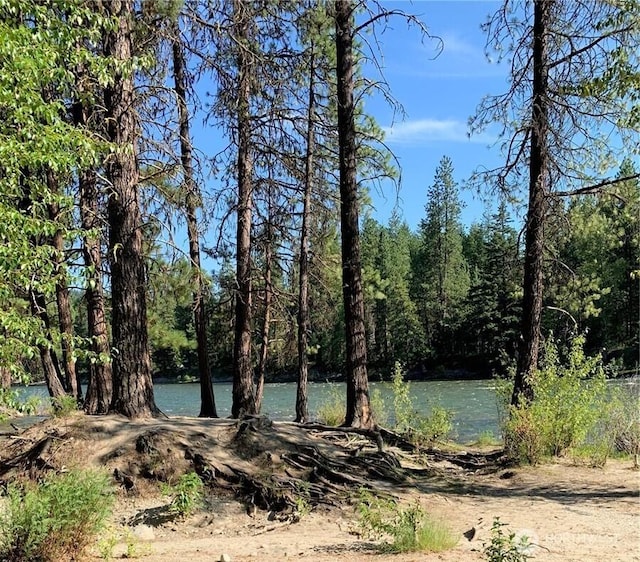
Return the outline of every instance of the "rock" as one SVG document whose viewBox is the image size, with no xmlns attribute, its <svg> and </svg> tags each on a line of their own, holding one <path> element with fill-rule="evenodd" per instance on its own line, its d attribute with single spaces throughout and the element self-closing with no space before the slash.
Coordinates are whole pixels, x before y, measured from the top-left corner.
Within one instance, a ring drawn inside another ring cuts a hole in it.
<svg viewBox="0 0 640 562">
<path fill-rule="evenodd" d="M 463 533 L 463 536 L 468 539 L 466 540 L 472 541 L 475 537 L 477 533 L 477 528 L 473 527 L 467 531 Z"/>
<path fill-rule="evenodd" d="M 144 541 L 153 541 L 155 538 L 155 532 L 152 526 L 141 524 L 133 527 L 132 532 L 133 535 L 136 539 Z"/>
<path fill-rule="evenodd" d="M 223 553 L 220 557 L 218 561 L 219 562 L 231 562 L 231 558 L 229 554 Z"/>
</svg>

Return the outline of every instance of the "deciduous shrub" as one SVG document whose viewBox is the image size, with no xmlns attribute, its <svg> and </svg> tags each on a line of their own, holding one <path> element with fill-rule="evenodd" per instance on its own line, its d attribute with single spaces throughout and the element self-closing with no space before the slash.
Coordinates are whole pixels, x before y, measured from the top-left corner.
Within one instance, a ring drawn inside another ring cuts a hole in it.
<svg viewBox="0 0 640 562">
<path fill-rule="evenodd" d="M 192 513 L 194 509 L 200 506 L 203 500 L 203 483 L 199 476 L 194 472 L 190 472 L 180 476 L 176 485 L 165 485 L 163 489 L 164 494 L 172 497 L 169 507 L 169 511 L 176 516 L 185 517 Z"/>
<path fill-rule="evenodd" d="M 79 559 L 104 525 L 111 511 L 113 495 L 108 476 L 104 472 L 90 471 L 74 471 L 51 476 L 37 484 L 28 482 L 21 485 L 13 484 L 8 487 L 8 498 L 6 511 L 0 518 L 0 560 L 27 562 L 55 562 Z"/>
<path fill-rule="evenodd" d="M 319 420 L 326 425 L 333 426 L 338 426 L 344 422 L 346 415 L 345 397 L 340 392 L 338 385 L 332 385 L 330 390 L 328 399 L 323 402 L 318 408 L 316 414 Z"/>
<path fill-rule="evenodd" d="M 497 516 L 493 522 L 491 532 L 491 539 L 490 543 L 483 543 L 483 553 L 487 562 L 526 562 L 530 557 L 529 552 L 531 545 L 528 537 L 524 536 L 517 538 L 514 532 L 505 533 L 506 523 L 502 523 Z"/>
<path fill-rule="evenodd" d="M 25 401 L 21 399 L 19 394 L 17 391 L 10 388 L 0 388 L 0 421 L 7 419 L 16 414 L 22 414 L 31 415 L 36 413 L 40 404 L 40 399 L 34 396 L 30 397 Z"/>
<path fill-rule="evenodd" d="M 505 408 L 506 415 L 503 422 L 506 450 L 509 457 L 519 462 L 538 463 L 543 457 L 560 455 L 584 443 L 607 411 L 609 397 L 605 374 L 600 357 L 587 357 L 583 351 L 584 337 L 580 336 L 572 340 L 563 360 L 555 342 L 551 339 L 546 343 L 540 369 L 535 372 L 531 379 L 534 395 L 533 401 L 523 403 L 516 407 L 510 406 Z"/>
<path fill-rule="evenodd" d="M 395 423 L 395 430 L 406 435 L 408 439 L 418 447 L 422 447 L 439 440 L 444 440 L 450 435 L 452 428 L 452 413 L 438 404 L 433 406 L 429 415 L 423 415 L 419 414 L 413 402 L 410 392 L 411 388 L 409 382 L 405 380 L 405 374 L 402 365 L 396 362 L 392 376 L 393 408 Z"/>
<path fill-rule="evenodd" d="M 78 411 L 78 402 L 75 396 L 68 395 L 67 394 L 51 399 L 52 405 L 52 412 L 55 417 L 67 417 L 73 413 Z"/>
</svg>

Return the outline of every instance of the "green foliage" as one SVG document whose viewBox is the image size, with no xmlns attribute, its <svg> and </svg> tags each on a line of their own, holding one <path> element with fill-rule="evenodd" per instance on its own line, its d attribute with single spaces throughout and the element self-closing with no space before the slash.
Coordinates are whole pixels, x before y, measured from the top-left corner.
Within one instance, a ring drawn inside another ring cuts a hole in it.
<svg viewBox="0 0 640 562">
<path fill-rule="evenodd" d="M 76 397 L 68 395 L 64 395 L 52 399 L 52 412 L 55 417 L 66 417 L 78 411 L 78 402 Z"/>
<path fill-rule="evenodd" d="M 96 547 L 98 552 L 100 556 L 105 562 L 109 562 L 113 559 L 114 549 L 118 542 L 118 535 L 111 529 L 107 529 L 106 533 L 103 532 L 102 536 L 98 542 Z"/>
<path fill-rule="evenodd" d="M 404 369 L 402 363 L 396 362 L 392 374 L 393 409 L 395 422 L 395 429 L 402 433 L 410 431 L 416 414 L 410 394 L 410 384 L 404 380 Z"/>
<path fill-rule="evenodd" d="M 125 542 L 125 550 L 119 557 L 127 559 L 134 559 L 146 556 L 151 553 L 151 546 L 148 544 L 141 544 L 129 526 L 122 526 L 117 528 L 111 527 L 107 527 L 101 534 L 101 539 L 97 542 L 96 549 L 99 555 L 105 562 L 109 562 L 114 559 L 114 552 L 118 543 Z"/>
<path fill-rule="evenodd" d="M 511 226 L 506 204 L 502 201 L 497 212 L 479 225 L 472 226 L 465 240 L 465 255 L 471 266 L 471 284 L 466 303 L 465 317 L 458 333 L 458 339 L 465 347 L 467 354 L 474 356 L 474 361 L 504 375 L 505 366 L 502 360 L 505 354 L 510 357 L 514 355 L 517 348 L 520 326 L 520 314 L 522 294 L 521 283 L 521 262 L 518 250 L 518 234 Z"/>
<path fill-rule="evenodd" d="M 494 433 L 490 430 L 485 430 L 479 434 L 474 443 L 477 447 L 486 447 L 499 445 L 501 443 L 500 440 L 495 437 Z"/>
<path fill-rule="evenodd" d="M 38 484 L 26 483 L 22 486 L 15 484 L 9 485 L 7 510 L 0 518 L 0 559 L 28 562 L 54 562 L 79 558 L 103 527 L 110 513 L 114 498 L 108 476 L 103 472 L 88 471 L 77 471 L 51 476 Z"/>
<path fill-rule="evenodd" d="M 507 524 L 500 521 L 499 517 L 495 517 L 493 522 L 491 532 L 491 541 L 489 544 L 483 543 L 483 553 L 487 562 L 525 562 L 531 557 L 528 553 L 531 546 L 528 537 L 524 536 L 517 538 L 514 532 L 505 533 L 505 528 Z"/>
<path fill-rule="evenodd" d="M 295 486 L 295 494 L 294 498 L 295 510 L 294 515 L 298 520 L 310 514 L 312 509 L 310 490 L 311 484 L 305 481 L 298 481 Z"/>
<path fill-rule="evenodd" d="M 174 515 L 180 517 L 185 517 L 191 514 L 197 508 L 202 505 L 203 499 L 203 483 L 199 476 L 194 472 L 190 472 L 180 476 L 176 485 L 164 485 L 162 490 L 164 495 L 173 496 L 169 505 L 169 511 Z"/>
<path fill-rule="evenodd" d="M 640 310 L 637 304 L 640 297 L 637 273 L 640 269 L 640 184 L 636 179 L 611 186 L 603 196 L 585 196 L 573 200 L 569 206 L 563 232 L 559 235 L 560 259 L 564 266 L 554 277 L 551 295 L 558 306 L 568 311 L 580 325 L 589 327 L 587 346 L 598 350 L 605 349 L 609 358 L 620 358 L 626 368 L 635 368 L 639 338 L 638 331 Z M 618 173 L 619 177 L 633 176 L 637 171 L 630 161 L 624 161 Z"/>
<path fill-rule="evenodd" d="M 66 268 L 57 266 L 62 258 L 50 241 L 55 233 L 60 232 L 67 243 L 81 239 L 83 233 L 72 225 L 73 201 L 64 190 L 78 171 L 96 163 L 104 143 L 84 129 L 73 126 L 68 118 L 67 103 L 76 98 L 74 69 L 85 68 L 87 80 L 105 85 L 109 76 L 109 64 L 101 55 L 98 46 L 104 31 L 113 23 L 86 3 L 69 0 L 46 2 L 35 0 L 2 0 L 0 4 L 0 104 L 2 115 L 0 126 L 0 325 L 3 336 L 0 340 L 0 367 L 9 367 L 17 374 L 24 369 L 23 360 L 38 357 L 38 346 L 49 346 L 60 341 L 56 327 L 47 327 L 30 313 L 27 298 L 30 292 L 44 296 L 47 301 L 54 301 L 56 283 L 66 282 Z M 49 211 L 57 206 L 57 219 Z M 48 175 L 55 177 L 55 181 L 48 181 Z"/>
<path fill-rule="evenodd" d="M 404 371 L 401 363 L 396 363 L 392 375 L 393 406 L 395 422 L 395 429 L 399 432 L 405 434 L 412 443 L 419 447 L 427 446 L 433 442 L 446 439 L 452 431 L 452 413 L 436 403 L 431 409 L 430 414 L 426 416 L 418 413 L 412 400 L 410 383 L 404 380 Z"/>
<path fill-rule="evenodd" d="M 588 459 L 589 465 L 599 467 L 604 465 L 610 456 L 633 456 L 636 467 L 640 458 L 640 390 L 637 382 L 629 384 L 619 385 L 608 389 L 608 401 L 596 426 L 592 429 L 585 442 L 573 452 L 577 460 Z"/>
<path fill-rule="evenodd" d="M 323 423 L 330 426 L 338 426 L 344 422 L 346 414 L 346 409 L 344 397 L 340 391 L 340 388 L 336 385 L 331 387 L 329 394 L 329 399 L 320 404 L 316 413 L 317 418 Z"/>
<path fill-rule="evenodd" d="M 389 420 L 389 414 L 381 389 L 376 387 L 377 388 L 372 388 L 370 395 L 370 403 L 372 411 L 373 411 L 376 424 L 386 426 Z"/>
<path fill-rule="evenodd" d="M 10 388 L 0 388 L 0 421 L 16 414 L 21 414 L 32 415 L 36 413 L 40 404 L 39 398 L 34 396 L 30 397 L 25 401 L 20 399 L 20 395 L 18 391 Z"/>
<path fill-rule="evenodd" d="M 468 267 L 463 251 L 463 233 L 460 221 L 461 206 L 457 184 L 454 179 L 453 162 L 445 155 L 440 161 L 434 177 L 433 184 L 429 187 L 425 218 L 420 222 L 420 245 L 416 258 L 416 265 L 414 275 L 414 299 L 422 309 L 420 313 L 427 338 L 433 347 L 443 354 L 447 353 L 452 332 L 462 317 L 462 308 L 470 287 L 470 279 Z"/>
<path fill-rule="evenodd" d="M 155 374 L 161 376 L 182 377 L 194 375 L 198 373 L 195 334 L 193 321 L 192 294 L 193 273 L 187 260 L 180 259 L 170 263 L 159 252 L 158 248 L 153 248 L 154 255 L 149 265 L 149 281 L 147 297 L 148 307 L 148 333 Z M 151 245 L 152 239 L 146 242 Z"/>
<path fill-rule="evenodd" d="M 451 548 L 456 544 L 457 540 L 449 528 L 441 522 L 430 517 L 418 503 L 405 507 L 399 506 L 395 500 L 381 498 L 364 489 L 359 492 L 359 500 L 357 507 L 360 527 L 365 535 L 374 540 L 383 540 L 381 549 L 386 552 L 398 553 L 402 552 L 425 551 L 438 552 Z"/>
<path fill-rule="evenodd" d="M 606 380 L 600 357 L 587 357 L 584 353 L 584 336 L 572 340 L 563 360 L 556 344 L 552 339 L 546 341 L 541 368 L 533 375 L 532 384 L 535 399 L 530 403 L 524 403 L 516 407 L 510 406 L 505 410 L 508 415 L 504 422 L 505 442 L 508 456 L 517 461 L 535 464 L 545 457 L 560 455 L 584 443 L 601 419 L 609 398 L 606 384 Z"/>
</svg>

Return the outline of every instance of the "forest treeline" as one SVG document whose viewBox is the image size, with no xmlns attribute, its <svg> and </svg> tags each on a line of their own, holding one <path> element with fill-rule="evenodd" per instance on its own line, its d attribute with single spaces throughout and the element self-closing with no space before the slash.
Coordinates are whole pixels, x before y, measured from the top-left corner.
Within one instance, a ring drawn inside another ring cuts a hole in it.
<svg viewBox="0 0 640 562">
<path fill-rule="evenodd" d="M 517 354 L 521 318 L 523 263 L 522 224 L 504 202 L 487 212 L 482 222 L 464 226 L 460 219 L 462 204 L 452 161 L 445 157 L 431 179 L 425 177 L 424 216 L 414 231 L 397 215 L 384 225 L 366 215 L 362 223 L 361 235 L 368 360 L 377 377 L 389 375 L 395 362 L 401 362 L 410 373 L 436 375 L 443 369 L 470 371 L 478 376 L 504 375 Z M 599 353 L 625 370 L 634 370 L 637 361 L 639 297 L 635 274 L 639 263 L 640 189 L 636 180 L 618 185 L 605 196 L 586 195 L 567 202 L 554 219 L 549 231 L 549 257 L 544 266 L 549 291 L 545 299 L 544 332 L 565 339 L 585 332 L 588 353 Z M 171 263 L 158 254 L 151 260 L 149 313 L 151 345 L 156 373 L 167 378 L 197 376 L 197 359 L 187 259 Z M 341 372 L 344 362 L 344 318 L 341 301 L 339 227 L 335 221 L 322 244 L 315 246 L 311 269 L 309 356 L 320 380 Z M 271 257 L 274 269 L 271 280 L 273 294 L 266 373 L 274 380 L 294 380 L 297 366 L 296 296 L 297 274 L 295 259 L 285 246 Z M 230 260 L 208 277 L 207 308 L 210 356 L 220 378 L 228 379 L 231 374 L 234 283 L 233 264 Z M 264 278 L 257 277 L 255 315 L 260 326 L 264 318 Z M 253 259 L 258 268 L 264 265 L 264 255 L 258 250 Z M 255 349 L 261 343 L 256 332 Z M 629 175 L 624 165 L 619 174 Z"/>
<path fill-rule="evenodd" d="M 564 339 L 586 331 L 588 348 L 637 369 L 639 239 L 638 148 L 638 37 L 640 10 L 637 1 L 573 0 L 506 1 L 484 25 L 489 50 L 510 61 L 509 91 L 480 101 L 470 132 L 499 127 L 505 164 L 492 171 L 480 167 L 470 182 L 494 198 L 484 221 L 466 228 L 460 223 L 459 182 L 452 161 L 444 155 L 437 170 L 424 170 L 424 218 L 414 232 L 396 215 L 384 226 L 367 216 L 368 191 L 399 176 L 393 156 L 375 119 L 365 111 L 365 99 L 375 93 L 400 110 L 382 74 L 379 36 L 393 18 L 406 22 L 416 38 L 440 48 L 441 42 L 420 19 L 392 4 L 343 0 L 146 0 L 0 0 L 0 371 L 3 385 L 41 372 L 52 397 L 75 396 L 89 414 L 114 412 L 130 416 L 157 415 L 152 375 L 200 378 L 202 416 L 217 416 L 211 372 L 229 373 L 233 382 L 232 416 L 259 413 L 264 382 L 275 374 L 293 373 L 297 379 L 296 421 L 306 421 L 308 370 L 343 373 L 347 383 L 345 425 L 370 428 L 374 423 L 367 389 L 371 368 L 384 372 L 397 361 L 412 369 L 462 368 L 488 374 L 515 365 L 514 404 L 533 399 L 532 384 L 544 338 L 551 332 Z M 83 368 L 89 379 L 85 396 L 78 381 Z"/>
</svg>

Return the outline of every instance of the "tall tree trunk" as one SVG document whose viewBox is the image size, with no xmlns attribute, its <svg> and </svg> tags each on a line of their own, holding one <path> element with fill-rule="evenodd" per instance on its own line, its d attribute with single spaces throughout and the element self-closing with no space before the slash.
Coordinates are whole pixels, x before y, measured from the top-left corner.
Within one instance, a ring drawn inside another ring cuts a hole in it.
<svg viewBox="0 0 640 562">
<path fill-rule="evenodd" d="M 243 414 L 256 414 L 256 408 L 252 369 L 251 320 L 252 291 L 251 282 L 251 232 L 253 199 L 252 192 L 252 170 L 253 166 L 250 143 L 251 126 L 250 111 L 250 69 L 251 58 L 248 51 L 249 17 L 247 12 L 249 5 L 241 0 L 233 0 L 234 35 L 237 45 L 238 90 L 237 95 L 237 130 L 238 146 L 237 165 L 238 187 L 236 251 L 236 299 L 234 341 L 234 365 L 232 399 L 232 417 L 236 418 Z"/>
<path fill-rule="evenodd" d="M 44 341 L 38 341 L 37 346 L 39 353 L 47 387 L 50 397 L 57 398 L 65 395 L 64 383 L 54 349 L 51 333 L 51 324 L 47 309 L 45 294 L 30 288 L 27 294 L 32 315 L 40 320 L 44 329 Z M 33 204 L 29 183 L 25 182 L 22 186 L 22 197 L 18 204 L 19 210 L 26 214 L 31 213 Z M 34 246 L 41 244 L 40 237 L 35 236 L 30 240 Z M 23 178 L 29 177 L 29 170 L 23 170 Z"/>
<path fill-rule="evenodd" d="M 38 343 L 38 347 L 45 378 L 46 385 L 51 398 L 58 398 L 66 395 L 64 384 L 56 354 L 53 350 L 51 338 L 51 324 L 49 316 L 46 309 L 46 301 L 43 294 L 30 291 L 29 297 L 32 314 L 40 319 L 45 329 L 46 337 L 48 343 Z"/>
<path fill-rule="evenodd" d="M 89 382 L 84 407 L 87 414 L 105 414 L 109 411 L 113 394 L 112 367 L 105 309 L 105 303 L 102 279 L 102 259 L 99 235 L 95 234 L 100 228 L 97 182 L 95 170 L 87 170 L 80 174 L 79 182 L 81 219 L 83 231 L 92 233 L 85 235 L 83 243 L 83 255 L 88 274 L 85 296 L 87 309 L 87 324 L 88 334 L 91 340 L 91 348 L 96 357 L 89 365 Z"/>
<path fill-rule="evenodd" d="M 543 272 L 544 226 L 547 214 L 548 172 L 548 104 L 547 100 L 548 80 L 548 31 L 551 6 L 554 0 L 534 0 L 532 121 L 531 128 L 529 203 L 526 224 L 523 296 L 523 313 L 521 329 L 521 342 L 512 400 L 512 404 L 517 405 L 524 399 L 533 400 L 533 390 L 530 379 L 537 368 L 541 337 L 541 324 L 543 293 Z"/>
<path fill-rule="evenodd" d="M 196 335 L 201 401 L 200 417 L 217 417 L 208 353 L 207 323 L 204 307 L 204 291 L 200 257 L 197 209 L 200 199 L 193 168 L 193 154 L 186 92 L 187 84 L 184 51 L 180 36 L 179 26 L 176 20 L 173 29 L 173 39 L 172 43 L 173 59 L 174 87 L 177 99 L 179 119 L 181 164 L 183 169 L 185 196 L 185 209 L 193 283 L 193 304 L 194 322 Z"/>
<path fill-rule="evenodd" d="M 137 131 L 133 71 L 126 68 L 132 61 L 132 30 L 134 14 L 134 0 L 109 0 L 102 3 L 108 15 L 117 18 L 117 28 L 106 33 L 105 54 L 115 59 L 125 68 L 116 72 L 112 84 L 105 88 L 105 103 L 108 137 L 116 149 L 107 160 L 106 170 L 111 186 L 108 207 L 108 214 L 110 230 L 109 251 L 111 270 L 113 357 L 113 394 L 111 411 L 131 418 L 159 414 L 154 398 L 147 327 L 146 292 L 146 274 L 142 248 L 142 226 L 138 190 L 139 172 L 137 162 Z"/>
<path fill-rule="evenodd" d="M 345 313 L 347 400 L 345 426 L 371 428 L 374 424 L 369 400 L 363 290 L 362 286 L 361 271 L 356 163 L 356 131 L 355 126 L 353 45 L 354 33 L 353 4 L 348 0 L 335 0 L 337 71 L 338 117 L 342 264 L 343 295 Z"/>
<path fill-rule="evenodd" d="M 97 175 L 94 169 L 90 168 L 79 173 L 79 189 L 80 213 L 82 228 L 85 233 L 83 241 L 83 256 L 87 274 L 85 296 L 87 311 L 87 329 L 95 359 L 89 363 L 89 380 L 84 405 L 85 412 L 92 415 L 109 413 L 113 393 L 112 380 L 112 369 L 107 321 L 106 320 L 104 292 L 102 278 L 102 259 L 100 237 L 101 226 L 97 182 Z M 79 127 L 88 127 L 90 110 L 81 100 L 73 104 L 73 117 L 75 125 Z M 80 67 L 77 71 L 76 82 L 79 94 L 83 95 L 83 71 Z"/>
<path fill-rule="evenodd" d="M 0 389 L 5 390 L 11 388 L 11 373 L 9 369 L 5 367 L 0 366 Z"/>
<path fill-rule="evenodd" d="M 311 52 L 309 67 L 309 89 L 306 146 L 303 208 L 300 241 L 299 273 L 298 316 L 298 371 L 296 401 L 296 422 L 304 423 L 309 419 L 308 406 L 308 337 L 310 324 L 309 311 L 309 224 L 311 213 L 311 200 L 313 185 L 315 142 L 315 60 L 314 51 L 315 47 L 312 41 L 310 48 Z"/>
<path fill-rule="evenodd" d="M 61 336 L 61 346 L 64 375 L 64 384 L 65 390 L 68 394 L 76 397 L 79 403 L 82 401 L 82 390 L 78 382 L 76 372 L 76 364 L 73 354 L 73 338 L 74 332 L 68 286 L 66 282 L 64 258 L 64 241 L 62 229 L 57 229 L 53 237 L 53 245 L 56 251 L 56 267 L 57 271 L 56 294 L 59 327 Z M 58 203 L 52 203 L 48 205 L 49 219 L 57 223 L 60 219 Z M 47 170 L 47 182 L 52 193 L 56 193 L 58 189 L 57 182 L 52 171 Z"/>
<path fill-rule="evenodd" d="M 263 397 L 267 358 L 268 358 L 269 339 L 271 320 L 271 312 L 273 296 L 272 277 L 272 227 L 270 223 L 267 226 L 267 234 L 265 242 L 265 265 L 264 280 L 265 284 L 264 293 L 264 308 L 263 321 L 261 331 L 261 340 L 260 353 L 258 359 L 255 388 L 256 412 L 260 412 Z M 269 212 L 269 222 L 271 219 L 271 212 Z"/>
</svg>

